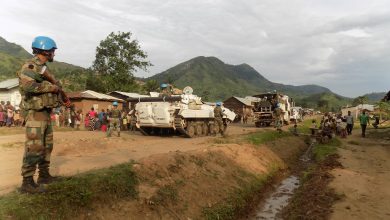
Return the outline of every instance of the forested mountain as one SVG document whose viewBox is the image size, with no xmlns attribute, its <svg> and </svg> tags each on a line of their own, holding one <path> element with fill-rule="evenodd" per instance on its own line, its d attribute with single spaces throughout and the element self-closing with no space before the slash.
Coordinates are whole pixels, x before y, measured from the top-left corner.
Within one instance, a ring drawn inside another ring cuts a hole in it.
<svg viewBox="0 0 390 220">
<path fill-rule="evenodd" d="M 31 58 L 32 55 L 19 45 L 6 41 L 4 38 L 0 37 L 0 81 L 5 79 L 12 78 L 16 77 L 16 73 L 21 67 L 25 60 Z M 66 74 L 75 70 L 84 69 L 81 67 L 70 64 L 56 61 L 48 64 L 51 71 L 60 79 L 65 78 Z"/>
<path fill-rule="evenodd" d="M 161 73 L 154 75 L 146 80 L 155 80 L 159 83 L 167 82 L 172 83 L 176 86 L 182 88 L 189 85 L 193 88 L 195 93 L 199 95 L 204 96 L 211 100 L 223 100 L 231 96 L 244 96 L 251 95 L 263 92 L 267 92 L 275 90 L 279 92 L 288 94 L 297 98 L 304 97 L 314 94 L 328 92 L 332 92 L 327 88 L 315 85 L 310 85 L 296 86 L 274 83 L 265 78 L 253 68 L 247 64 L 235 65 L 226 64 L 217 58 L 215 57 L 206 57 L 200 56 L 179 64 Z"/>
</svg>

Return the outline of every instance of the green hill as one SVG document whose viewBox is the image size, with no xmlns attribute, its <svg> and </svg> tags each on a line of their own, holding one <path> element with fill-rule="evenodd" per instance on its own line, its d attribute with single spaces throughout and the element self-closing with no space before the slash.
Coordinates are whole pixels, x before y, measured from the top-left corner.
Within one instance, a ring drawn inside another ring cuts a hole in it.
<svg viewBox="0 0 390 220">
<path fill-rule="evenodd" d="M 366 96 L 368 100 L 369 103 L 374 103 L 379 101 L 385 97 L 386 93 L 387 92 L 372 92 L 374 93 L 369 93 L 362 96 Z"/>
<path fill-rule="evenodd" d="M 177 87 L 182 88 L 189 85 L 194 89 L 194 93 L 204 97 L 209 101 L 218 100 L 223 100 L 231 96 L 244 96 L 276 90 L 296 98 L 302 98 L 312 94 L 328 92 L 332 92 L 327 88 L 315 85 L 307 85 L 299 86 L 285 85 L 269 81 L 253 68 L 247 64 L 235 65 L 226 64 L 217 58 L 213 57 L 206 57 L 200 56 L 177 65 L 163 72 L 146 79 L 147 80 L 155 80 L 159 83 L 167 82 L 172 83 Z"/>
<path fill-rule="evenodd" d="M 337 112 L 340 108 L 344 106 L 351 105 L 353 99 L 344 97 L 331 92 L 323 92 L 325 93 L 320 93 L 311 95 L 304 98 L 301 98 L 296 100 L 296 104 L 297 106 L 308 107 L 319 109 L 322 111 L 328 111 Z"/>
<path fill-rule="evenodd" d="M 33 56 L 25 50 L 25 49 L 18 45 L 7 41 L 4 38 L 0 37 L 0 81 L 7 79 L 16 77 L 16 72 L 20 69 L 22 64 L 28 59 Z M 61 79 L 65 78 L 66 74 L 74 70 L 79 70 L 84 68 L 70 64 L 56 61 L 48 64 L 50 70 L 54 73 L 57 78 Z"/>
</svg>

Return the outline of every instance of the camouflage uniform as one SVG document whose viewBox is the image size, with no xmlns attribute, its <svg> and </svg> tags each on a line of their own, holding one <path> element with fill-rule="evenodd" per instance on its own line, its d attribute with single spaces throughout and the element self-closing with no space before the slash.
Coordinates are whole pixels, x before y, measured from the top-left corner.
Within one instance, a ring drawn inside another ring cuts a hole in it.
<svg viewBox="0 0 390 220">
<path fill-rule="evenodd" d="M 118 109 L 113 109 L 109 114 L 110 125 L 108 130 L 107 131 L 107 137 L 110 137 L 113 129 L 115 129 L 117 132 L 118 138 L 120 135 L 120 127 L 121 115 L 121 111 Z"/>
<path fill-rule="evenodd" d="M 279 132 L 280 131 L 281 131 L 282 124 L 281 115 L 282 117 L 282 112 L 281 108 L 277 107 L 274 111 L 275 115 L 275 126 Z"/>
<path fill-rule="evenodd" d="M 45 70 L 46 64 L 41 62 L 37 57 L 33 57 L 32 59 L 26 62 L 18 73 L 19 81 L 19 89 L 22 96 L 21 107 L 22 114 L 26 121 L 26 133 L 25 150 L 23 158 L 23 163 L 21 171 L 23 177 L 31 177 L 34 175 L 37 164 L 39 169 L 39 178 L 42 178 L 50 176 L 49 172 L 50 158 L 53 147 L 53 131 L 50 119 L 50 113 L 52 109 L 60 105 L 57 93 L 59 87 L 44 79 L 41 73 Z"/>
<path fill-rule="evenodd" d="M 162 90 L 159 96 L 162 97 L 167 96 L 171 96 L 172 94 L 172 92 L 170 88 L 168 87 L 163 89 Z"/>
<path fill-rule="evenodd" d="M 217 133 L 221 133 L 221 135 L 224 135 L 224 129 L 223 118 L 222 120 L 223 115 L 222 108 L 220 106 L 216 106 L 214 109 L 214 120 L 215 128 Z"/>
</svg>

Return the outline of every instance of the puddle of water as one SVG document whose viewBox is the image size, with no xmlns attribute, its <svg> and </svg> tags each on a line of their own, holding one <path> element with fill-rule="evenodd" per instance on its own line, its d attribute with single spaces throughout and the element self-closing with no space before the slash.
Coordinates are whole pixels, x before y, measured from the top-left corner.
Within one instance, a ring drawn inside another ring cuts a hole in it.
<svg viewBox="0 0 390 220">
<path fill-rule="evenodd" d="M 294 176 L 289 176 L 288 178 L 284 179 L 276 190 L 271 194 L 269 198 L 266 199 L 264 204 L 263 206 L 258 208 L 259 211 L 257 211 L 256 216 L 253 217 L 252 220 L 273 219 L 277 219 L 276 215 L 286 206 L 287 206 L 289 198 L 292 197 L 293 193 L 294 190 L 299 187 L 299 181 L 298 177 Z"/>
</svg>

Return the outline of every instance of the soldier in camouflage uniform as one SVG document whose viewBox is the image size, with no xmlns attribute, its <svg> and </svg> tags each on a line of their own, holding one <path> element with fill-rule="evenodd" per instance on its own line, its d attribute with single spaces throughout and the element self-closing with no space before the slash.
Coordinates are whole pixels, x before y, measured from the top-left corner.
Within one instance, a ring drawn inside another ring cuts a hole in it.
<svg viewBox="0 0 390 220">
<path fill-rule="evenodd" d="M 115 129 L 117 132 L 117 136 L 120 137 L 120 130 L 121 114 L 122 114 L 120 110 L 118 108 L 118 102 L 114 101 L 116 102 L 113 102 L 113 108 L 109 113 L 109 127 L 107 131 L 107 137 L 110 137 L 113 129 Z"/>
<path fill-rule="evenodd" d="M 19 88 L 22 96 L 21 107 L 22 114 L 26 121 L 26 130 L 25 153 L 24 151 L 22 170 L 23 182 L 21 188 L 21 192 L 28 193 L 34 193 L 41 192 L 42 188 L 35 183 L 33 177 L 38 165 L 39 173 L 37 184 L 48 184 L 56 178 L 51 176 L 49 172 L 50 158 L 53 147 L 53 131 L 50 119 L 50 114 L 53 108 L 57 107 L 61 104 L 59 100 L 58 93 L 60 89 L 59 84 L 56 85 L 51 83 L 42 75 L 46 70 L 46 62 L 52 62 L 54 57 L 54 51 L 57 49 L 56 44 L 51 38 L 40 36 L 34 39 L 32 46 L 34 57 L 25 63 L 17 74 L 19 79 Z M 65 104 L 70 106 L 70 103 Z"/>
<path fill-rule="evenodd" d="M 223 112 L 221 106 L 221 102 L 217 102 L 216 105 L 216 107 L 214 109 L 214 119 L 215 129 L 217 134 L 220 133 L 223 137 L 224 133 L 223 115 Z"/>
<path fill-rule="evenodd" d="M 172 90 L 171 85 L 163 83 L 163 84 L 160 85 L 160 91 L 161 91 L 159 96 L 162 97 L 167 96 L 171 96 L 172 94 Z"/>
<path fill-rule="evenodd" d="M 279 103 L 277 103 L 276 106 L 275 110 L 274 108 L 275 122 L 275 126 L 277 130 L 277 131 L 281 132 L 282 131 L 281 127 L 283 122 L 281 116 L 282 118 L 282 113 L 283 113 Z"/>
</svg>

